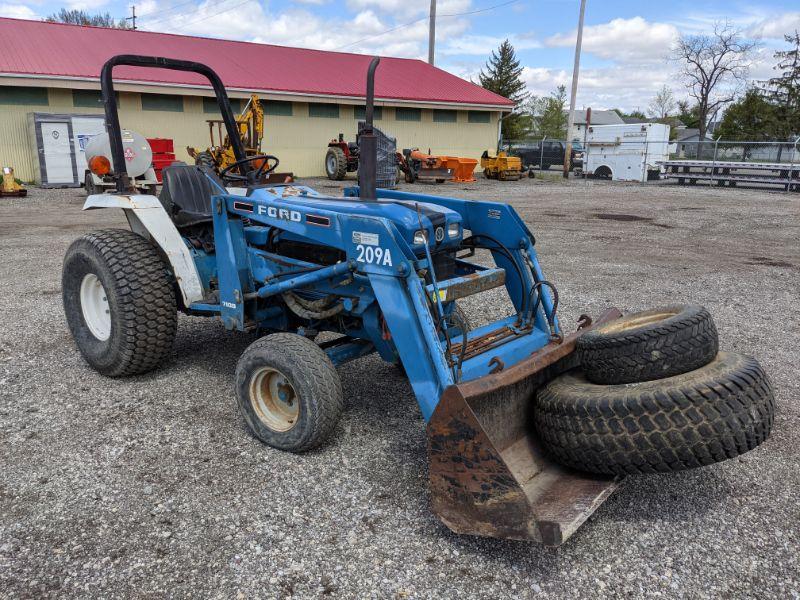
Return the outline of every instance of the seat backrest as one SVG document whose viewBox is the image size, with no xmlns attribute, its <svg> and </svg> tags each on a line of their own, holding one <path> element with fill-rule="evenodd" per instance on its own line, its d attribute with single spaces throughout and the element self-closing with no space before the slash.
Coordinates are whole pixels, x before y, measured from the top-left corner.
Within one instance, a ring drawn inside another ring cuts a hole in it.
<svg viewBox="0 0 800 600">
<path fill-rule="evenodd" d="M 214 174 L 192 165 L 174 165 L 163 169 L 162 174 L 162 189 L 159 197 L 177 226 L 186 226 L 211 221 L 212 217 L 211 206 L 211 197 L 221 192 L 211 182 L 207 173 L 224 189 L 224 185 Z"/>
</svg>

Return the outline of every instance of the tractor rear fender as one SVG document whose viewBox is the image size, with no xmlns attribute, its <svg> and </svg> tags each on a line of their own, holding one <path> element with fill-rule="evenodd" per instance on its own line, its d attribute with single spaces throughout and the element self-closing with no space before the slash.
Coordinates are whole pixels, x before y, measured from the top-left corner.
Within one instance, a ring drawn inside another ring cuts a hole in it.
<svg viewBox="0 0 800 600">
<path fill-rule="evenodd" d="M 203 300 L 203 286 L 190 251 L 177 229 L 157 197 L 150 195 L 131 195 L 97 194 L 88 197 L 82 209 L 119 208 L 123 209 L 132 231 L 148 239 L 160 248 L 169 262 L 182 295 L 184 306 Z"/>
</svg>

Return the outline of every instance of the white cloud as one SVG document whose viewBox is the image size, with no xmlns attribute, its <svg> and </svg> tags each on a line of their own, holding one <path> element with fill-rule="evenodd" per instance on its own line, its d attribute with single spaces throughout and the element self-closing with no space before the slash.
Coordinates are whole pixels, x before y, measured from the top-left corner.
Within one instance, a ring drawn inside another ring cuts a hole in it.
<svg viewBox="0 0 800 600">
<path fill-rule="evenodd" d="M 641 17 L 634 17 L 629 19 L 618 18 L 602 24 L 589 26 L 584 29 L 582 49 L 601 58 L 639 64 L 662 62 L 679 35 L 678 29 L 673 25 L 665 23 L 652 23 Z M 577 35 L 576 30 L 569 33 L 555 35 L 546 39 L 545 44 L 552 47 L 574 47 Z"/>
<path fill-rule="evenodd" d="M 7 18 L 30 19 L 40 19 L 41 17 L 37 15 L 35 11 L 28 6 L 21 4 L 0 4 L 0 15 Z"/>
<path fill-rule="evenodd" d="M 580 75 L 579 86 L 576 106 L 580 108 L 608 109 L 617 107 L 625 109 L 639 108 L 644 110 L 657 91 L 665 84 L 672 88 L 677 98 L 683 98 L 685 91 L 675 80 L 669 69 L 654 69 L 644 66 L 619 65 L 610 67 L 582 69 Z M 569 94 L 572 71 L 542 67 L 526 67 L 523 72 L 523 78 L 531 92 L 538 96 L 547 96 L 560 85 L 566 85 Z"/>
<path fill-rule="evenodd" d="M 468 34 L 455 38 L 451 38 L 441 49 L 441 54 L 452 55 L 478 55 L 488 58 L 499 46 L 505 39 L 509 39 L 516 51 L 539 48 L 542 44 L 538 41 L 530 37 L 514 36 L 507 36 L 503 37 L 483 35 L 472 35 Z"/>
<path fill-rule="evenodd" d="M 765 39 L 774 39 L 783 40 L 784 36 L 796 30 L 800 30 L 800 12 L 790 12 L 779 15 L 774 15 L 768 18 L 763 19 L 749 27 L 746 32 L 749 36 Z"/>
</svg>

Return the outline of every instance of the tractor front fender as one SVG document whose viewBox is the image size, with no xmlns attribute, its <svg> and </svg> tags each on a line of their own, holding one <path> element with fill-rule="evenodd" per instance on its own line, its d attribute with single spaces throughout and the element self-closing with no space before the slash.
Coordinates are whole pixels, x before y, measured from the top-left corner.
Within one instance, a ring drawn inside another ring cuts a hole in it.
<svg viewBox="0 0 800 600">
<path fill-rule="evenodd" d="M 191 252 L 158 198 L 151 195 L 133 195 L 95 194 L 88 197 L 82 209 L 118 208 L 123 209 L 132 231 L 144 237 L 160 248 L 169 262 L 183 298 L 184 306 L 188 306 L 194 302 L 202 301 L 204 296 L 202 284 Z"/>
</svg>

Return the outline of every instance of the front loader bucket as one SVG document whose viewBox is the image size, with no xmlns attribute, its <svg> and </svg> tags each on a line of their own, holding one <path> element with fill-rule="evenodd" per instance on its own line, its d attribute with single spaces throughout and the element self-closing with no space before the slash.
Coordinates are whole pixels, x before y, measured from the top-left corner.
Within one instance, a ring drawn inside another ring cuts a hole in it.
<svg viewBox="0 0 800 600">
<path fill-rule="evenodd" d="M 427 426 L 430 482 L 433 511 L 453 532 L 494 537 L 537 541 L 549 546 L 558 546 L 570 536 L 617 487 L 617 479 L 576 472 L 556 464 L 544 454 L 536 435 L 531 414 L 537 388 L 559 374 L 578 366 L 574 351 L 577 338 L 593 326 L 588 326 L 566 337 L 561 343 L 553 342 L 512 367 L 477 379 L 447 387 Z M 598 318 L 595 325 L 618 318 L 622 315 L 617 309 L 608 309 Z"/>
</svg>

